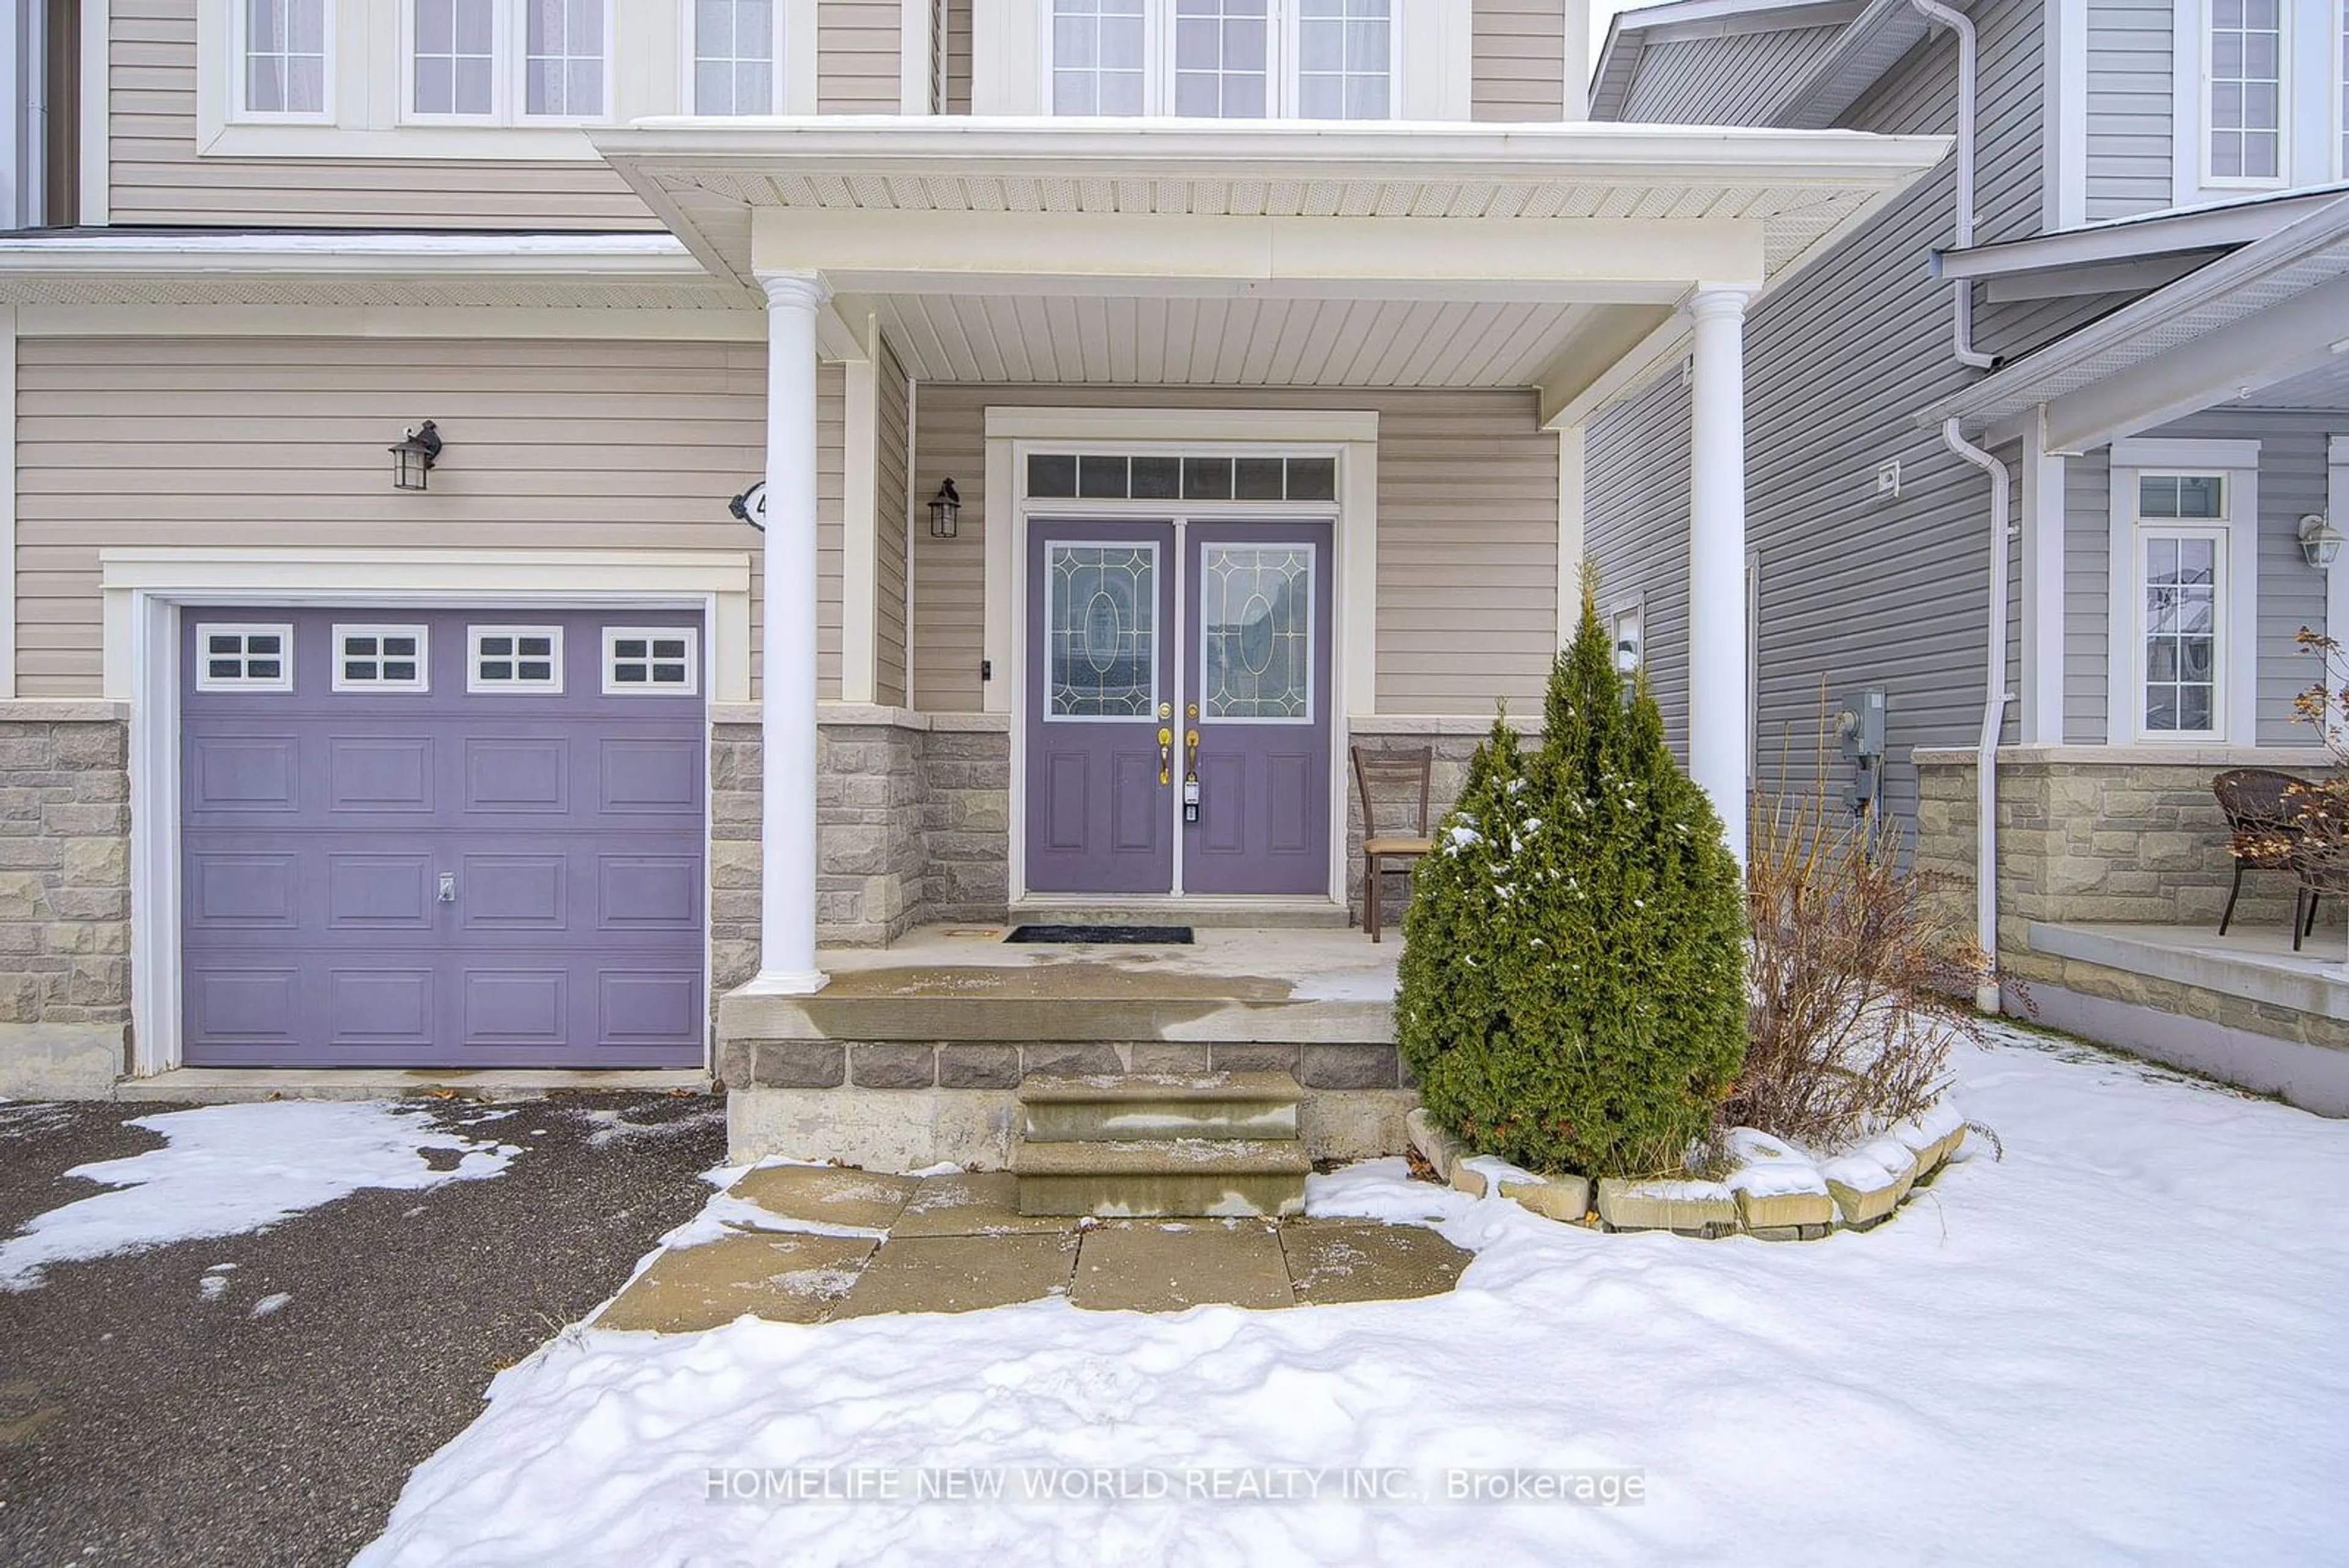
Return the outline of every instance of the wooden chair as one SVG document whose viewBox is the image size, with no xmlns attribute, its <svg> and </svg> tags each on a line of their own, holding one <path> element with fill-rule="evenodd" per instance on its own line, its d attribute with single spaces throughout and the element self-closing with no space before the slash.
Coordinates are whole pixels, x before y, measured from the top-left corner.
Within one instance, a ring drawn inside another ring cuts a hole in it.
<svg viewBox="0 0 2349 1568">
<path fill-rule="evenodd" d="M 2292 848 L 2299 833 L 2300 796 L 2292 788 L 2301 782 L 2290 774 L 2265 769 L 2235 769 L 2218 774 L 2212 781 L 2213 792 L 2229 826 L 2233 863 L 2232 884 L 2217 931 L 2226 934 L 2245 870 L 2300 871 Z M 2298 947 L 2301 923 L 2298 906 L 2309 894 L 2304 878 L 2296 901 L 2294 946 Z"/>
<path fill-rule="evenodd" d="M 1433 747 L 1396 752 L 1369 752 L 1355 744 L 1350 753 L 1362 813 L 1365 899 L 1364 923 L 1374 943 L 1381 940 L 1381 879 L 1389 869 L 1408 872 L 1412 864 L 1433 849 L 1429 807 Z M 1380 808 L 1382 803 L 1389 808 L 1382 817 Z"/>
</svg>

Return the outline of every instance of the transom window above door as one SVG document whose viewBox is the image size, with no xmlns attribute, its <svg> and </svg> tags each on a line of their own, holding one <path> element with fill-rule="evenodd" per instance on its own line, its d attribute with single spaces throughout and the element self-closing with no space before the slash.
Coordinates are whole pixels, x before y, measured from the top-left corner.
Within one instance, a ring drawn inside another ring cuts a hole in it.
<svg viewBox="0 0 2349 1568">
<path fill-rule="evenodd" d="M 1031 499 L 1299 502 L 1327 504 L 1336 500 L 1336 461 L 1333 457 L 1189 456 L 1150 454 L 1086 454 L 1036 452 L 1028 456 L 1027 490 Z"/>
<path fill-rule="evenodd" d="M 1050 109 L 1054 115 L 1237 119 L 1381 119 L 1395 115 L 1396 40 L 1392 0 L 1052 0 L 1048 46 Z"/>
</svg>

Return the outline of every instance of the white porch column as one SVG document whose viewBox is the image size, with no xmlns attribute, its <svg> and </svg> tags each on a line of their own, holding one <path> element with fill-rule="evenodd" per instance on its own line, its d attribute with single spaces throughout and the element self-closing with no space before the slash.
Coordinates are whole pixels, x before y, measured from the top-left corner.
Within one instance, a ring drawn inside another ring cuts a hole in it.
<svg viewBox="0 0 2349 1568">
<path fill-rule="evenodd" d="M 1742 865 L 1746 856 L 1749 740 L 1750 732 L 1746 570 L 1743 338 L 1746 290 L 1707 287 L 1696 292 L 1690 306 L 1694 335 L 1692 447 L 1689 752 L 1691 775 L 1710 795 L 1723 822 L 1727 843 Z"/>
<path fill-rule="evenodd" d="M 761 962 L 756 985 L 763 991 L 804 994 L 822 989 L 828 978 L 817 968 L 815 933 L 819 840 L 815 791 L 817 769 L 817 621 L 816 319 L 831 291 L 816 274 L 761 275 L 770 309 L 763 556 Z"/>
</svg>

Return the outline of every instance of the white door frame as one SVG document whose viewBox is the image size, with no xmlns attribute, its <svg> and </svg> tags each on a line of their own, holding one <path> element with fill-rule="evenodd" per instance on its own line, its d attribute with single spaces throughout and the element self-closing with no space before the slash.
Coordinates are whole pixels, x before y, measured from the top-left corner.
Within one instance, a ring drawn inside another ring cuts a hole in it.
<svg viewBox="0 0 2349 1568">
<path fill-rule="evenodd" d="M 179 1066 L 182 1059 L 179 640 L 181 608 L 225 605 L 457 609 L 477 604 L 590 609 L 695 609 L 704 616 L 705 757 L 710 743 L 708 717 L 718 702 L 747 701 L 750 663 L 750 556 L 743 552 L 325 550 L 301 555 L 251 549 L 129 549 L 100 552 L 104 627 L 103 692 L 130 704 L 129 736 L 132 1075 L 146 1076 Z M 711 999 L 709 782 L 705 764 L 704 996 Z M 715 1033 L 705 1027 L 705 1070 Z"/>
<path fill-rule="evenodd" d="M 1315 520 L 1331 524 L 1333 561 L 1329 625 L 1331 638 L 1329 901 L 1345 903 L 1347 814 L 1345 794 L 1350 712 L 1375 711 L 1373 620 L 1376 576 L 1376 413 L 1251 410 L 990 409 L 987 410 L 987 497 L 997 520 L 986 533 L 985 645 L 996 678 L 985 684 L 985 706 L 1009 718 L 1009 887 L 1012 903 L 1031 902 L 1025 878 L 1027 778 L 1029 544 L 1030 517 L 1175 520 L 1179 559 L 1183 521 Z M 1026 493 L 1027 458 L 1032 450 L 1084 454 L 1205 455 L 1334 457 L 1338 470 L 1335 504 L 1031 499 Z M 1063 902 L 1172 902 L 1183 898 L 1180 835 L 1175 846 L 1174 894 L 1051 896 Z M 1232 903 L 1280 903 L 1276 897 L 1231 896 Z M 1178 592 L 1176 658 L 1184 651 L 1181 596 Z"/>
</svg>

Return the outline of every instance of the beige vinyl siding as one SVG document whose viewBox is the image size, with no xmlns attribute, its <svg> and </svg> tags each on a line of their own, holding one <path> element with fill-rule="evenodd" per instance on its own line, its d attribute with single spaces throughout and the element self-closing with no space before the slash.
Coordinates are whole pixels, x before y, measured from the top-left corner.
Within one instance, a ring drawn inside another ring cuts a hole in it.
<svg viewBox="0 0 2349 1568">
<path fill-rule="evenodd" d="M 17 342 L 17 547 L 20 690 L 27 696 L 88 696 L 100 691 L 99 551 L 128 546 L 396 546 L 710 549 L 757 553 L 759 535 L 730 517 L 726 504 L 763 465 L 765 348 L 756 344 L 26 337 Z M 425 417 L 438 421 L 449 445 L 424 494 L 394 491 L 384 448 Z M 833 369 L 824 385 L 830 434 L 829 680 L 837 682 L 839 375 Z"/>
<path fill-rule="evenodd" d="M 906 699 L 907 618 L 906 613 L 907 553 L 912 385 L 893 348 L 884 339 L 875 369 L 878 410 L 877 423 L 875 548 L 875 699 L 883 703 L 902 704 Z"/>
<path fill-rule="evenodd" d="M 1565 52 L 1565 0 L 1475 0 L 1472 22 L 1471 118 L 1482 121 L 1535 121 L 1561 119 L 1564 116 Z"/>
<path fill-rule="evenodd" d="M 914 493 L 926 496 L 952 476 L 964 498 L 960 535 L 951 542 L 921 537 L 915 579 L 916 706 L 929 711 L 971 711 L 981 706 L 982 586 L 988 515 L 985 488 L 985 411 L 990 406 L 1370 410 L 1380 415 L 1376 664 L 1380 713 L 1490 713 L 1497 698 L 1522 714 L 1535 710 L 1557 644 L 1557 454 L 1556 436 L 1537 430 L 1533 393 L 1514 391 L 1376 391 L 1203 388 L 926 385 L 921 390 Z"/>
<path fill-rule="evenodd" d="M 196 148 L 197 0 L 109 0 L 109 220 L 121 225 L 260 224 L 285 226 L 593 229 L 658 227 L 649 212 L 611 169 L 598 163 L 199 158 Z"/>
<path fill-rule="evenodd" d="M 946 57 L 944 113 L 954 115 L 968 115 L 971 111 L 971 96 L 973 49 L 973 23 L 972 0 L 943 0 Z"/>
<path fill-rule="evenodd" d="M 898 0 L 817 0 L 817 110 L 823 114 L 897 114 L 902 101 L 901 70 L 902 19 Z"/>
</svg>

